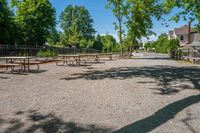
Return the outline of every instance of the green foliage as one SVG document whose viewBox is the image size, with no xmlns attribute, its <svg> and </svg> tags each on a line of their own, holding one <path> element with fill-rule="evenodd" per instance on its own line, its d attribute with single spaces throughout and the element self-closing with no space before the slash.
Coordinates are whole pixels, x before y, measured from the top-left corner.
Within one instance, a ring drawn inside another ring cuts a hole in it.
<svg viewBox="0 0 200 133">
<path fill-rule="evenodd" d="M 15 36 L 16 28 L 15 24 L 14 23 L 13 14 L 7 4 L 7 1 L 5 0 L 0 0 L 0 44 L 9 45 L 14 45 L 15 39 L 12 37 Z"/>
<path fill-rule="evenodd" d="M 147 51 L 152 51 L 153 49 L 153 45 L 152 47 L 153 43 L 151 42 L 146 42 L 144 45 L 144 49 Z"/>
<path fill-rule="evenodd" d="M 17 15 L 16 16 L 15 20 L 19 27 L 21 32 L 20 33 L 21 42 L 25 45 L 37 46 L 38 45 L 42 46 L 46 42 L 48 37 L 53 30 L 56 30 L 54 29 L 55 25 L 55 9 L 54 9 L 49 1 L 50 0 L 21 0 L 19 1 L 13 0 L 13 5 L 16 6 L 17 11 L 16 12 Z"/>
<path fill-rule="evenodd" d="M 37 55 L 39 57 L 53 57 L 58 56 L 56 55 L 58 54 L 53 51 L 49 50 L 45 51 L 42 50 L 38 52 Z"/>
<path fill-rule="evenodd" d="M 126 25 L 128 30 L 127 37 L 128 38 L 130 47 L 133 46 L 137 47 L 138 43 L 137 42 L 143 38 L 141 37 L 147 37 L 155 33 L 150 30 L 153 28 L 153 24 L 152 17 L 155 17 L 159 19 L 162 13 L 162 9 L 161 9 L 159 0 L 148 0 L 144 1 L 138 0 L 130 0 L 128 1 L 127 2 L 128 8 L 126 9 L 128 13 L 126 17 L 127 19 L 127 23 Z"/>
<path fill-rule="evenodd" d="M 114 15 L 117 19 L 118 20 L 118 24 L 116 25 L 116 29 L 118 29 L 120 44 L 126 45 L 128 46 L 123 46 L 121 47 L 126 49 L 124 50 L 128 50 L 131 54 L 133 47 L 137 48 L 139 43 L 138 43 L 141 39 L 142 37 L 146 37 L 155 33 L 152 32 L 151 29 L 153 26 L 152 18 L 155 17 L 159 20 L 162 14 L 162 9 L 160 0 L 144 0 L 146 1 L 138 0 L 108 0 L 108 5 L 112 10 Z M 123 32 L 122 27 L 124 23 L 127 29 L 127 34 L 124 38 L 123 42 L 124 40 L 126 42 L 122 43 L 122 37 Z"/>
<path fill-rule="evenodd" d="M 167 35 L 166 34 L 162 34 L 157 38 L 159 39 L 155 42 L 154 42 L 152 47 L 154 48 L 156 52 L 161 53 L 169 53 L 171 51 L 176 51 L 180 46 L 180 44 L 178 40 L 179 39 L 175 39 L 169 40 Z"/>
<path fill-rule="evenodd" d="M 57 31 L 56 29 L 53 29 L 47 38 L 47 41 L 50 46 L 53 46 L 57 44 L 60 40 L 60 35 Z"/>
<path fill-rule="evenodd" d="M 103 52 L 113 52 L 114 50 L 114 48 L 117 42 L 116 42 L 115 38 L 111 35 L 106 35 L 101 37 L 103 38 L 101 39 L 103 46 Z"/>
<path fill-rule="evenodd" d="M 74 6 L 70 5 L 65 8 L 65 10 L 60 14 L 61 28 L 62 28 L 64 32 L 61 38 L 61 45 L 68 46 L 68 45 L 73 46 L 73 45 L 75 46 L 80 43 L 81 47 L 85 48 L 87 44 L 86 43 L 93 38 L 95 31 L 93 27 L 93 20 L 90 15 L 88 10 L 83 6 Z"/>
<path fill-rule="evenodd" d="M 103 45 L 102 41 L 102 37 L 98 34 L 95 39 L 94 41 L 93 48 L 98 50 L 102 51 Z"/>
<path fill-rule="evenodd" d="M 126 10 L 127 6 L 126 8 L 127 4 L 126 6 L 126 0 L 106 0 L 108 1 L 107 6 L 108 9 L 109 7 L 112 11 L 117 20 L 117 23 L 114 23 L 116 31 L 117 30 L 118 30 L 119 44 L 120 42 L 121 50 L 121 55 L 123 55 L 123 47 L 122 45 L 123 41 L 122 37 L 124 32 L 123 27 L 124 18 L 126 15 L 127 14 Z"/>
<path fill-rule="evenodd" d="M 169 51 L 177 51 L 178 49 L 179 47 L 180 49 L 180 43 L 178 39 L 171 39 L 173 40 L 169 40 L 169 44 L 168 45 Z"/>
<path fill-rule="evenodd" d="M 175 21 L 178 22 L 182 17 L 185 20 L 191 21 L 198 20 L 198 22 L 197 27 L 200 32 L 200 0 L 175 0 L 177 1 L 173 0 L 164 0 L 163 4 L 164 6 L 165 12 L 166 14 L 170 13 L 170 11 L 176 7 L 182 9 L 180 10 L 170 19 Z"/>
</svg>

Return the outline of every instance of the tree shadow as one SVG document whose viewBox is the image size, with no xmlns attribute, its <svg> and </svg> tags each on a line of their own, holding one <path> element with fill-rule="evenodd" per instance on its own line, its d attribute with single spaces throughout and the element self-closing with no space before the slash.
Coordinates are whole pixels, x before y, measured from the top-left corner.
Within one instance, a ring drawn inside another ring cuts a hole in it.
<svg viewBox="0 0 200 133">
<path fill-rule="evenodd" d="M 42 114 L 34 110 L 29 110 L 31 111 L 24 112 L 20 111 L 15 113 L 15 118 L 10 120 L 6 120 L 0 119 L 0 129 L 2 124 L 4 124 L 8 125 L 8 126 L 4 131 L 5 133 L 16 132 L 31 133 L 40 132 L 38 131 L 45 133 L 61 133 L 59 132 L 66 133 L 106 133 L 111 132 L 111 128 L 108 128 L 92 124 L 90 125 L 85 125 L 73 122 L 66 122 L 60 118 L 56 116 L 52 113 L 48 114 Z M 21 116 L 26 117 L 26 122 L 23 121 L 19 119 Z M 25 125 L 29 122 L 29 126 Z"/>
<path fill-rule="evenodd" d="M 148 57 L 150 58 L 146 57 L 133 57 L 134 60 L 173 60 L 168 57 Z"/>
<path fill-rule="evenodd" d="M 140 67 L 133 67 L 113 68 L 102 71 L 88 71 L 85 73 L 80 73 L 71 75 L 61 80 L 74 80 L 79 79 L 94 80 L 113 79 L 122 80 L 140 77 L 141 78 L 150 78 L 154 81 L 146 81 L 138 82 L 138 84 L 149 84 L 156 83 L 157 88 L 150 88 L 156 90 L 155 94 L 164 95 L 171 95 L 176 94 L 186 89 L 193 89 L 200 90 L 200 67 L 178 67 L 170 66 L 156 65 L 158 66 Z M 159 110 L 150 116 L 135 122 L 120 129 L 112 133 L 142 133 L 149 132 L 160 126 L 175 117 L 177 113 L 192 105 L 200 102 L 200 95 L 194 95 L 172 103 Z M 188 124 L 188 130 L 195 132 L 195 130 Z"/>
<path fill-rule="evenodd" d="M 122 80 L 140 77 L 141 78 L 151 78 L 155 80 L 156 82 L 157 88 L 151 88 L 158 91 L 159 92 L 155 92 L 155 94 L 166 95 L 170 95 L 175 94 L 181 91 L 181 90 L 190 89 L 196 89 L 200 90 L 200 68 L 198 67 L 181 67 L 167 66 L 163 66 L 159 65 L 159 66 L 139 67 L 127 67 L 113 68 L 106 70 L 102 71 L 94 70 L 88 70 L 87 72 L 74 74 L 70 75 L 67 77 L 60 79 L 63 80 L 75 80 L 80 79 L 93 80 L 114 79 Z M 181 84 L 183 83 L 188 83 L 186 84 Z M 192 85 L 187 85 L 190 84 Z"/>
<path fill-rule="evenodd" d="M 188 107 L 199 102 L 200 102 L 200 95 L 194 95 L 175 102 L 170 104 L 159 110 L 150 116 L 143 119 L 135 122 L 122 128 L 118 130 L 113 132 L 114 133 L 144 133 L 149 132 L 165 123 L 170 120 L 174 118 L 176 115 L 178 113 Z M 195 130 L 194 129 L 190 127 L 190 131 L 191 130 L 195 132 Z"/>
<path fill-rule="evenodd" d="M 0 76 L 0 79 L 9 79 L 9 77 L 4 77 Z"/>
<path fill-rule="evenodd" d="M 35 70 L 31 70 L 31 71 L 26 70 L 25 72 L 21 70 L 18 71 L 14 70 L 13 73 L 11 71 L 5 72 L 7 71 L 1 71 L 0 74 L 3 73 L 1 74 L 10 75 L 24 75 L 35 74 L 44 73 L 48 71 L 49 70 L 37 70 L 39 71 Z M 1 76 L 0 78 L 1 80 Z"/>
</svg>

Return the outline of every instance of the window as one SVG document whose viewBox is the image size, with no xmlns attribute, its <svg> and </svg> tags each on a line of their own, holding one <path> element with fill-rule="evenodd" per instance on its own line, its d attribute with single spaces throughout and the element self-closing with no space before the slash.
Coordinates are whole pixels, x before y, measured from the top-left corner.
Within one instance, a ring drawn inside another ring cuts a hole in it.
<svg viewBox="0 0 200 133">
<path fill-rule="evenodd" d="M 180 36 L 180 40 L 183 41 L 184 40 L 184 36 Z"/>
</svg>

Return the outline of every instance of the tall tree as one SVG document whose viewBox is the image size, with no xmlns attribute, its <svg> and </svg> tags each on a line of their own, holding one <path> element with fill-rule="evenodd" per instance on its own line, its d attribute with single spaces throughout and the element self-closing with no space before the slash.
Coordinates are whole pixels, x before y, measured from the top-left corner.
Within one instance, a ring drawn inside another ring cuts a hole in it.
<svg viewBox="0 0 200 133">
<path fill-rule="evenodd" d="M 108 0 L 108 4 L 107 7 L 111 8 L 114 15 L 117 19 L 118 22 L 113 24 L 115 24 L 115 27 L 118 31 L 119 42 L 121 46 L 121 55 L 123 58 L 123 48 L 122 43 L 123 27 L 123 21 L 124 17 L 126 14 L 125 10 L 126 8 L 125 0 Z"/>
<path fill-rule="evenodd" d="M 17 24 L 20 26 L 22 33 L 22 38 L 23 44 L 28 45 L 34 46 L 41 45 L 45 44 L 50 33 L 52 33 L 52 30 L 54 30 L 56 22 L 55 21 L 55 9 L 54 9 L 49 1 L 50 0 L 24 0 L 16 1 L 18 0 L 13 0 L 13 5 L 16 6 L 17 9 L 16 14 L 17 14 L 16 19 Z"/>
<path fill-rule="evenodd" d="M 83 6 L 76 6 L 68 5 L 61 14 L 60 16 L 61 26 L 62 30 L 63 28 L 65 39 L 67 39 L 66 42 L 72 45 L 76 45 L 78 43 L 83 43 L 83 40 L 89 41 L 92 37 L 93 38 L 95 31 L 93 27 L 93 20 L 90 15 L 88 10 Z"/>
<path fill-rule="evenodd" d="M 7 4 L 7 1 L 5 0 L 0 0 L 0 44 L 5 44 L 3 45 L 7 44 L 6 45 L 12 44 L 14 43 L 13 38 L 14 30 L 15 26 L 13 18 L 13 14 Z"/>
<path fill-rule="evenodd" d="M 100 50 L 101 51 L 103 47 L 102 39 L 101 35 L 97 34 L 97 35 L 94 42 L 93 48 L 96 49 Z"/>
<path fill-rule="evenodd" d="M 113 52 L 114 48 L 116 44 L 116 42 L 115 38 L 111 35 L 110 35 L 106 34 L 108 35 L 102 36 L 102 40 L 101 38 L 103 46 L 103 52 Z"/>
<path fill-rule="evenodd" d="M 127 35 L 130 41 L 129 51 L 131 55 L 132 51 L 133 44 L 134 45 L 136 45 L 138 41 L 142 39 L 142 37 L 147 37 L 150 35 L 155 34 L 155 33 L 151 31 L 151 30 L 153 26 L 152 18 L 157 16 L 158 20 L 162 14 L 162 9 L 160 5 L 160 1 L 158 0 L 147 0 L 143 1 L 139 0 L 128 0 L 126 4 L 128 5 L 127 12 L 128 12 L 127 19 L 127 27 L 128 31 Z"/>
</svg>

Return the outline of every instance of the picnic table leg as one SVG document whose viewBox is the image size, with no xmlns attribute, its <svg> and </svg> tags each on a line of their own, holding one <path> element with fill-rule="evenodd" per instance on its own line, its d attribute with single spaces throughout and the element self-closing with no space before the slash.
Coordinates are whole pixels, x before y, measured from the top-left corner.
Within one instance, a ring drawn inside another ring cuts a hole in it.
<svg viewBox="0 0 200 133">
<path fill-rule="evenodd" d="M 24 73 L 26 68 L 26 62 L 25 64 L 26 60 L 24 59 L 23 58 L 23 62 L 24 70 L 23 69 Z"/>
<path fill-rule="evenodd" d="M 28 65 L 27 68 L 28 66 L 28 71 L 31 72 L 30 67 L 30 62 L 28 57 L 27 61 Z"/>
<path fill-rule="evenodd" d="M 6 59 L 6 64 L 8 63 L 8 59 Z M 8 71 L 8 67 L 6 66 L 6 71 Z"/>
<path fill-rule="evenodd" d="M 110 60 L 112 60 L 112 55 L 110 55 Z"/>
<path fill-rule="evenodd" d="M 78 60 L 78 65 L 80 65 L 81 60 L 79 55 Z"/>
</svg>

